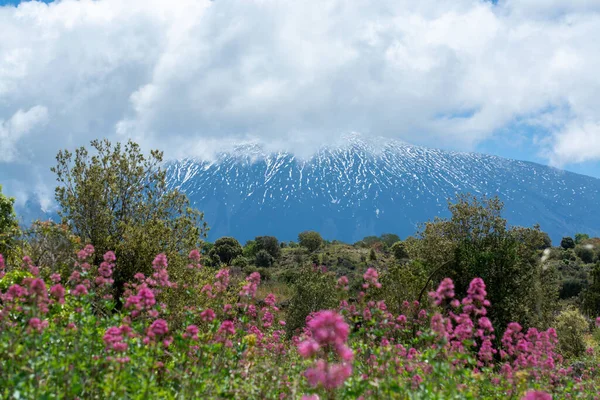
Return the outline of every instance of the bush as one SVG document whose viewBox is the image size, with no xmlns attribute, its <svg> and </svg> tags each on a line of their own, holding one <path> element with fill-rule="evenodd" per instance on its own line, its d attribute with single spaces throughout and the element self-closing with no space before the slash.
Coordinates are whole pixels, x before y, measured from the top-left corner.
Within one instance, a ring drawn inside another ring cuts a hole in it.
<svg viewBox="0 0 600 400">
<path fill-rule="evenodd" d="M 399 241 L 398 241 L 391 246 L 391 250 L 396 260 L 401 261 L 408 259 L 409 257 L 406 247 L 406 246 L 403 242 Z"/>
<path fill-rule="evenodd" d="M 259 236 L 254 239 L 255 245 L 255 251 L 258 252 L 264 250 L 270 254 L 274 259 L 279 259 L 281 254 L 281 249 L 279 245 L 279 242 L 277 238 L 272 236 Z"/>
<path fill-rule="evenodd" d="M 575 248 L 575 241 L 570 237 L 563 237 L 560 244 L 563 249 L 571 249 Z"/>
<path fill-rule="evenodd" d="M 584 263 L 589 264 L 594 262 L 596 255 L 592 247 L 588 245 L 578 245 L 575 249 L 576 254 Z"/>
<path fill-rule="evenodd" d="M 273 256 L 267 251 L 263 249 L 257 252 L 255 258 L 255 265 L 258 267 L 271 267 L 273 264 L 275 260 Z"/>
<path fill-rule="evenodd" d="M 289 307 L 286 314 L 286 330 L 290 336 L 298 330 L 305 326 L 307 316 L 311 313 L 324 309 L 334 308 L 337 304 L 336 284 L 335 275 L 329 272 L 323 272 L 321 268 L 317 267 L 305 267 L 297 274 L 294 284 L 294 293 L 290 301 Z"/>
<path fill-rule="evenodd" d="M 323 240 L 321 236 L 318 232 L 312 231 L 306 231 L 298 234 L 298 241 L 301 246 L 306 248 L 310 251 L 313 252 L 319 249 L 323 245 Z"/>
<path fill-rule="evenodd" d="M 225 264 L 229 265 L 233 259 L 242 255 L 243 251 L 242 247 L 238 241 L 234 238 L 230 237 L 223 237 L 216 240 L 214 244 L 214 250 L 219 257 L 220 261 Z"/>
<path fill-rule="evenodd" d="M 585 352 L 586 348 L 584 336 L 589 330 L 589 325 L 585 317 L 576 309 L 571 308 L 561 312 L 556 318 L 555 322 L 555 326 L 559 341 L 559 348 L 562 355 L 569 358 L 580 356 Z"/>
</svg>

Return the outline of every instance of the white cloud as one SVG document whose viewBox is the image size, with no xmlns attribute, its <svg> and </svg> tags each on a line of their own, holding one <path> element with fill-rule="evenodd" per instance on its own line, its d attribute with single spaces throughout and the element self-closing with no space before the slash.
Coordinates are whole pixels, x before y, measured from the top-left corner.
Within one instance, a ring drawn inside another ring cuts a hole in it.
<svg viewBox="0 0 600 400">
<path fill-rule="evenodd" d="M 45 124 L 48 119 L 48 112 L 46 107 L 37 105 L 26 111 L 20 109 L 7 121 L 0 120 L 0 162 L 10 162 L 15 160 L 19 155 L 16 146 L 29 133 L 36 128 Z"/>
<path fill-rule="evenodd" d="M 600 118 L 600 82 L 597 76 L 600 54 L 594 38 L 600 37 L 600 2 L 580 0 L 501 0 L 498 5 L 476 0 L 435 1 L 381 0 L 306 0 L 301 2 L 273 0 L 130 0 L 63 1 L 48 5 L 26 1 L 18 7 L 0 7 L 0 113 L 2 138 L 0 162 L 37 162 L 45 172 L 58 149 L 84 144 L 95 137 L 134 138 L 147 147 L 160 147 L 170 156 L 202 155 L 225 143 L 256 138 L 275 146 L 306 152 L 347 132 L 394 137 L 417 144 L 469 149 L 496 134 L 501 135 L 512 122 L 524 119 L 545 129 L 536 139 L 549 161 L 559 164 L 599 159 L 597 122 Z M 12 121 L 18 113 L 30 113 L 42 104 L 48 121 L 43 130 L 33 128 L 15 135 Z M 6 176 L 17 179 L 14 171 Z"/>
</svg>

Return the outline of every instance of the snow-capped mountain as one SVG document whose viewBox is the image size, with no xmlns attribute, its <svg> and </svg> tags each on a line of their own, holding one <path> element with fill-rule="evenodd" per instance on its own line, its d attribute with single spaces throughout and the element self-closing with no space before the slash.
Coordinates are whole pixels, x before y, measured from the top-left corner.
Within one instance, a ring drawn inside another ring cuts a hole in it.
<svg viewBox="0 0 600 400">
<path fill-rule="evenodd" d="M 415 233 L 418 224 L 439 216 L 448 216 L 447 199 L 453 199 L 457 193 L 469 192 L 478 195 L 499 195 L 505 204 L 505 216 L 512 225 L 531 226 L 537 222 L 556 242 L 563 236 L 581 232 L 600 236 L 600 179 L 568 172 L 533 163 L 511 160 L 483 154 L 450 152 L 415 146 L 392 140 L 365 140 L 358 136 L 351 136 L 339 147 L 323 147 L 310 158 L 302 159 L 285 152 L 265 153 L 259 145 L 243 145 L 219 154 L 214 161 L 185 159 L 167 164 L 168 178 L 171 186 L 186 192 L 195 207 L 205 212 L 205 219 L 211 228 L 209 236 L 212 240 L 227 234 L 243 241 L 258 235 L 273 235 L 282 240 L 294 240 L 302 230 L 318 230 L 325 238 L 353 242 L 366 236 L 392 232 L 404 237 Z"/>
</svg>

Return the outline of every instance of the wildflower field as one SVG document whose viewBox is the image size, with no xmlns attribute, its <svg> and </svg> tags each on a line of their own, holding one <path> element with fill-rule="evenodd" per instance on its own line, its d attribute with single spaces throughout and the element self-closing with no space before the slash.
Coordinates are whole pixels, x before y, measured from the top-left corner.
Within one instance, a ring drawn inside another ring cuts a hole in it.
<svg viewBox="0 0 600 400">
<path fill-rule="evenodd" d="M 486 298 L 486 285 L 480 278 L 472 280 L 465 299 L 455 298 L 453 281 L 445 278 L 437 289 L 419 301 L 401 303 L 401 313 L 393 314 L 377 295 L 381 286 L 378 271 L 370 267 L 364 274 L 360 292 L 350 297 L 347 277 L 339 277 L 335 295 L 338 307 L 311 313 L 304 328 L 291 332 L 286 329 L 286 313 L 274 295 L 256 296 L 262 277 L 256 272 L 247 275 L 229 268 L 215 269 L 201 266 L 199 252 L 191 251 L 187 268 L 172 278 L 165 255 L 156 256 L 150 277 L 139 273 L 115 299 L 113 273 L 118 264 L 113 252 L 107 252 L 98 266 L 92 265 L 94 248 L 88 245 L 78 253 L 78 261 L 67 276 L 34 266 L 26 256 L 21 265 L 7 265 L 0 255 L 0 397 L 10 399 L 102 399 L 106 398 L 229 399 L 523 399 L 600 399 L 600 362 L 597 345 L 591 341 L 583 357 L 566 360 L 558 353 L 556 330 L 523 329 L 518 323 L 510 323 L 500 337 L 486 315 L 493 306 Z M 311 273 L 327 274 L 316 266 Z"/>
</svg>

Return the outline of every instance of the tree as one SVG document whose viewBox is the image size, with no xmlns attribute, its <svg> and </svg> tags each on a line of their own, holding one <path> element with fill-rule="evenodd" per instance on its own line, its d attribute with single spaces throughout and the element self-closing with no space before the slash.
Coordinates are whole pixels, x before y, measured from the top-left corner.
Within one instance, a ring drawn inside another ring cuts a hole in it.
<svg viewBox="0 0 600 400">
<path fill-rule="evenodd" d="M 507 229 L 507 222 L 501 215 L 503 204 L 497 197 L 479 199 L 470 195 L 460 195 L 455 203 L 450 203 L 449 208 L 452 215 L 449 219 L 439 219 L 425 224 L 420 233 L 421 240 L 416 243 L 411 243 L 416 256 L 425 266 L 429 274 L 437 281 L 447 276 L 454 279 L 457 297 L 464 297 L 472 278 L 481 277 L 487 285 L 488 298 L 493 305 L 489 311 L 489 317 L 500 332 L 513 320 L 525 326 L 544 325 L 550 322 L 558 296 L 558 283 L 555 271 L 544 271 L 540 263 L 539 248 L 544 244 L 544 236 L 539 227 Z"/>
<path fill-rule="evenodd" d="M 323 240 L 321 236 L 318 232 L 312 231 L 303 231 L 298 236 L 298 241 L 299 245 L 306 248 L 312 252 L 317 250 L 323 245 Z"/>
<path fill-rule="evenodd" d="M 392 247 L 393 245 L 401 240 L 399 236 L 397 234 L 389 233 L 385 233 L 380 236 L 380 240 L 384 243 L 384 245 L 388 248 Z"/>
<path fill-rule="evenodd" d="M 16 239 L 19 234 L 19 228 L 16 216 L 13 207 L 15 199 L 14 198 L 5 196 L 2 192 L 2 187 L 0 184 L 0 252 L 7 260 L 14 252 L 14 247 L 16 243 Z"/>
<path fill-rule="evenodd" d="M 577 245 L 581 244 L 586 240 L 590 239 L 589 235 L 588 234 L 580 233 L 576 233 L 575 236 L 575 244 L 577 244 Z"/>
<path fill-rule="evenodd" d="M 375 261 L 377 260 L 377 256 L 374 248 L 371 248 L 369 254 L 369 258 L 368 256 L 369 261 Z"/>
<path fill-rule="evenodd" d="M 563 237 L 560 244 L 563 249 L 571 249 L 575 248 L 575 241 L 570 237 Z"/>
<path fill-rule="evenodd" d="M 589 264 L 593 263 L 596 255 L 591 245 L 577 245 L 575 248 L 575 252 L 576 254 L 584 263 Z"/>
<path fill-rule="evenodd" d="M 257 252 L 261 250 L 265 250 L 275 259 L 279 259 L 281 253 L 281 249 L 279 245 L 279 242 L 277 238 L 272 236 L 259 236 L 255 238 L 255 251 Z"/>
<path fill-rule="evenodd" d="M 222 237 L 215 241 L 214 246 L 214 250 L 219 257 L 220 261 L 225 264 L 229 265 L 233 259 L 237 257 L 242 255 L 243 251 L 242 247 L 236 239 L 232 237 Z"/>
<path fill-rule="evenodd" d="M 261 249 L 256 253 L 255 260 L 255 265 L 258 267 L 269 267 L 273 265 L 274 261 L 274 257 L 267 251 L 263 249 Z"/>
<path fill-rule="evenodd" d="M 409 255 L 407 251 L 406 246 L 402 241 L 397 241 L 391 246 L 391 250 L 396 260 L 400 261 L 405 260 L 409 258 Z"/>
<path fill-rule="evenodd" d="M 124 145 L 118 143 L 114 146 L 107 140 L 94 140 L 90 144 L 95 154 L 91 155 L 85 147 L 78 148 L 74 154 L 66 150 L 58 151 L 56 166 L 52 168 L 59 183 L 55 191 L 55 196 L 60 208 L 59 215 L 85 243 L 91 243 L 96 249 L 94 262 L 99 262 L 105 251 L 114 250 L 117 256 L 117 266 L 114 273 L 117 298 L 121 294 L 124 283 L 128 282 L 136 272 L 150 273 L 153 258 L 160 253 L 166 253 L 172 267 L 179 258 L 183 265 L 188 251 L 199 246 L 208 229 L 203 220 L 203 214 L 191 208 L 188 198 L 180 191 L 168 189 L 165 170 L 161 167 L 163 153 L 154 149 L 145 157 L 136 143 L 129 141 Z"/>
</svg>

